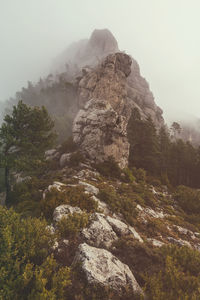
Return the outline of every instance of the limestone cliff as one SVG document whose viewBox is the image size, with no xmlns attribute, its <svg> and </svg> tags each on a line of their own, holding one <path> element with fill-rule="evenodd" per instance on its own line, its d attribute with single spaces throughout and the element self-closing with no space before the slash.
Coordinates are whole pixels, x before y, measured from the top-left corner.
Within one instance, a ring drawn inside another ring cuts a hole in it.
<svg viewBox="0 0 200 300">
<path fill-rule="evenodd" d="M 107 56 L 98 66 L 93 69 L 84 69 L 82 79 L 81 77 L 78 84 L 79 100 L 79 105 L 80 109 L 74 121 L 73 130 L 74 141 L 79 145 L 81 151 L 88 157 L 96 162 L 100 162 L 112 156 L 122 169 L 128 164 L 129 150 L 129 143 L 127 137 L 127 127 L 129 119 L 134 108 L 137 107 L 142 117 L 145 118 L 150 114 L 157 127 L 163 123 L 162 112 L 156 105 L 147 83 L 140 75 L 138 65 L 131 57 L 124 53 L 118 52 Z"/>
<path fill-rule="evenodd" d="M 127 138 L 126 129 L 129 117 L 128 109 L 126 100 L 127 98 L 126 79 L 131 71 L 131 58 L 127 55 L 122 53 L 110 54 L 96 69 L 85 74 L 79 83 L 79 91 L 80 109 L 74 121 L 73 132 L 74 141 L 78 144 L 83 152 L 92 159 L 97 162 L 107 159 L 112 155 L 121 167 L 125 167 L 127 164 L 129 152 L 129 144 Z"/>
<path fill-rule="evenodd" d="M 59 59 L 63 66 L 67 66 L 67 72 L 70 73 L 77 86 L 78 94 L 78 108 L 76 117 L 73 126 L 73 138 L 80 148 L 81 152 L 90 159 L 96 162 L 100 162 L 113 156 L 116 161 L 122 168 L 126 166 L 128 162 L 129 152 L 129 143 L 127 137 L 127 126 L 132 112 L 134 108 L 138 109 L 142 118 L 145 119 L 150 115 L 157 128 L 163 124 L 162 111 L 155 103 L 153 95 L 146 80 L 140 74 L 139 64 L 130 56 L 119 51 L 117 42 L 115 38 L 109 30 L 105 29 L 101 30 L 94 30 L 89 40 L 83 40 L 70 46 L 62 55 Z"/>
</svg>

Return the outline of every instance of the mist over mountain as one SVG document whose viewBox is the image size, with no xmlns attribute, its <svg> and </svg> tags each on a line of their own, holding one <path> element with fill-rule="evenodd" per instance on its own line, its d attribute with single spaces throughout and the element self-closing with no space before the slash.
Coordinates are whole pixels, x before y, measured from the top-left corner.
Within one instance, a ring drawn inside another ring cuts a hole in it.
<svg viewBox="0 0 200 300">
<path fill-rule="evenodd" d="M 0 102 L 0 109 L 1 113 L 0 122 L 2 121 L 4 112 L 9 110 L 15 102 L 21 99 L 26 103 L 34 105 L 45 105 L 56 120 L 57 128 L 63 127 L 59 123 L 66 122 L 66 136 L 71 134 L 72 121 L 77 112 L 77 95 L 73 94 L 74 99 L 73 101 L 67 88 L 65 83 L 68 82 L 74 86 L 74 93 L 76 93 L 77 83 L 76 78 L 82 76 L 82 69 L 87 67 L 92 68 L 102 61 L 108 54 L 120 51 L 117 40 L 108 29 L 95 29 L 89 38 L 72 43 L 60 54 L 53 60 L 53 63 L 50 67 L 50 72 L 48 76 L 44 76 L 36 83 L 28 82 L 28 86 L 17 92 L 15 97 L 10 98 L 8 101 Z M 198 145 L 200 138 L 200 132 L 198 118 L 182 111 L 182 107 L 180 110 L 172 110 L 164 113 L 167 115 L 166 121 L 169 127 L 175 121 L 181 124 L 182 129 L 180 137 L 191 142 L 196 145 Z M 147 106 L 152 102 L 151 106 L 154 102 L 154 98 L 152 93 L 149 89 L 148 83 L 144 80 L 142 85 L 137 74 L 140 74 L 139 66 L 133 58 L 132 67 L 132 74 L 134 74 L 129 80 L 130 83 L 129 92 L 134 97 L 141 99 L 135 101 L 146 102 Z M 66 101 L 71 103 L 66 111 Z M 143 114 L 144 108 L 139 112 Z M 50 90 L 54 92 L 51 95 Z M 131 79 L 132 83 L 133 87 L 131 87 Z M 71 100 L 65 100 L 64 98 L 69 99 Z M 60 135 L 64 138 L 63 134 Z"/>
</svg>

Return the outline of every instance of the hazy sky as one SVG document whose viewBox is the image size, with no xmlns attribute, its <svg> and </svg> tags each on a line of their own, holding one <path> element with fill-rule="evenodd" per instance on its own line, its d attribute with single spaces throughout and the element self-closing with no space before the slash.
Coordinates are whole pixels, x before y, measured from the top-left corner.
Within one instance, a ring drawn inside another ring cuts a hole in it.
<svg viewBox="0 0 200 300">
<path fill-rule="evenodd" d="M 109 28 L 118 41 L 120 49 L 132 55 L 139 63 L 142 75 L 147 79 L 154 94 L 156 103 L 165 111 L 165 115 L 173 114 L 173 118 L 177 117 L 174 112 L 178 111 L 200 116 L 200 86 L 199 82 L 200 76 L 200 0 L 95 0 L 0 0 L 0 97 L 2 101 L 14 95 L 17 90 L 26 85 L 27 81 L 37 81 L 40 76 L 47 74 L 50 69 L 52 59 L 65 49 L 72 42 L 84 38 L 88 38 L 94 29 Z"/>
</svg>

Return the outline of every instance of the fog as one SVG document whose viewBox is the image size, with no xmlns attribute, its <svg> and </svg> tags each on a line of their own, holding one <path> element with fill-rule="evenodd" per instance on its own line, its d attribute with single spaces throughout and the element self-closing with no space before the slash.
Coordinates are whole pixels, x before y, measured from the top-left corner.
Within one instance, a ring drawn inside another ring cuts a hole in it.
<svg viewBox="0 0 200 300">
<path fill-rule="evenodd" d="M 164 111 L 165 119 L 179 119 L 183 116 L 193 116 L 200 117 L 200 87 L 199 83 L 200 73 L 199 63 L 200 59 L 200 20 L 199 16 L 200 6 L 199 0 L 162 0 L 127 0 L 123 1 L 117 0 L 86 0 L 82 1 L 78 0 L 20 0 L 16 1 L 10 0 L 0 0 L 0 36 L 1 40 L 0 53 L 0 100 L 2 101 L 14 95 L 16 91 L 27 85 L 27 80 L 35 82 L 50 71 L 53 59 L 71 43 L 80 39 L 88 38 L 94 29 L 108 28 L 117 39 L 120 49 L 133 56 L 139 63 L 142 75 L 146 78 L 155 97 L 155 101 Z"/>
</svg>

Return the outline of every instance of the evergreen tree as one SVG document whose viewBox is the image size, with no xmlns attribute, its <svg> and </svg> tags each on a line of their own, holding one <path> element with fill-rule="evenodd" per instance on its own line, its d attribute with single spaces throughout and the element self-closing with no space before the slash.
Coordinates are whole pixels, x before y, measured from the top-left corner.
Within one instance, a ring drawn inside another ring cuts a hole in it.
<svg viewBox="0 0 200 300">
<path fill-rule="evenodd" d="M 158 170 L 158 160 L 159 150 L 158 139 L 155 126 L 151 118 L 152 117 L 148 117 L 146 121 L 142 120 L 141 119 L 139 112 L 136 108 L 132 114 L 129 121 L 128 128 L 128 137 L 130 145 L 129 164 L 131 166 L 135 166 L 138 168 L 143 168 L 152 173 L 156 174 Z"/>
<path fill-rule="evenodd" d="M 11 170 L 30 175 L 37 173 L 44 161 L 44 152 L 51 147 L 54 141 L 55 135 L 52 131 L 54 124 L 44 107 L 41 108 L 28 106 L 21 101 L 19 101 L 17 106 L 13 107 L 12 115 L 6 115 L 3 123 L 0 129 L 0 167 L 3 167 L 5 171 L 5 180 L 7 199 L 10 191 L 10 184 L 9 179 Z"/>
</svg>

